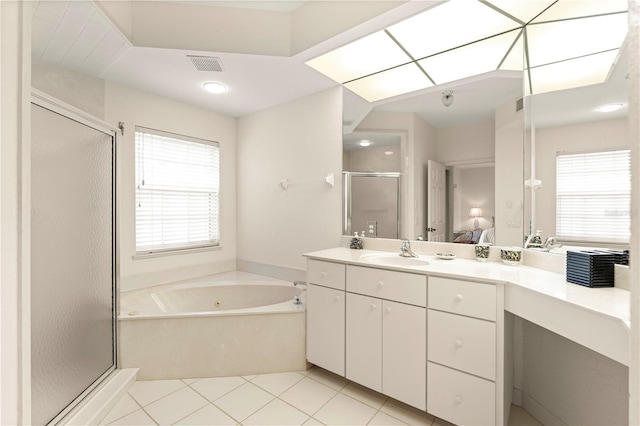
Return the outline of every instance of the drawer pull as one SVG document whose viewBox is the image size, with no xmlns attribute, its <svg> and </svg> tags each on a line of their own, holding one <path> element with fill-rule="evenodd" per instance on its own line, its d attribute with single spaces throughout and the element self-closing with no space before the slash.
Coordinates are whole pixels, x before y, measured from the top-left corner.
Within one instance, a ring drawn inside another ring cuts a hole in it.
<svg viewBox="0 0 640 426">
<path fill-rule="evenodd" d="M 462 403 L 462 397 L 458 395 L 454 399 L 454 403 L 457 405 L 461 405 Z"/>
<path fill-rule="evenodd" d="M 463 296 L 461 294 L 457 294 L 455 297 L 455 300 L 458 301 L 458 302 L 463 300 Z"/>
<path fill-rule="evenodd" d="M 391 307 L 388 307 L 385 309 L 387 313 L 390 313 L 391 311 Z"/>
<path fill-rule="evenodd" d="M 327 272 L 323 272 L 325 271 L 321 272 L 321 276 L 322 278 L 326 278 L 327 276 Z"/>
<path fill-rule="evenodd" d="M 370 306 L 372 310 L 376 309 L 377 305 L 375 304 L 371 304 Z"/>
<path fill-rule="evenodd" d="M 379 287 L 383 287 L 384 286 L 384 282 L 383 281 L 379 281 L 378 284 Z"/>
<path fill-rule="evenodd" d="M 458 339 L 455 342 L 455 346 L 458 348 L 462 348 L 463 344 L 462 340 Z"/>
<path fill-rule="evenodd" d="M 334 300 L 337 301 L 341 300 L 340 299 L 340 296 L 336 295 L 335 297 L 334 295 Z"/>
</svg>

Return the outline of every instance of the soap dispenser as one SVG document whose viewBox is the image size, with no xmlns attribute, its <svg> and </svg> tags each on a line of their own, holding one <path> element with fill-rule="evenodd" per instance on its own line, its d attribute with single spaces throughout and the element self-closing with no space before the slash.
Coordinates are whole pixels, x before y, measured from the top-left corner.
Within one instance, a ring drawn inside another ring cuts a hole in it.
<svg viewBox="0 0 640 426">
<path fill-rule="evenodd" d="M 350 241 L 350 249 L 363 249 L 363 238 L 358 235 L 357 230 L 354 234 L 354 236 Z"/>
<path fill-rule="evenodd" d="M 527 248 L 540 248 L 544 245 L 542 245 L 542 241 L 541 230 L 536 230 L 536 233 L 530 237 L 530 239 L 525 246 Z"/>
</svg>

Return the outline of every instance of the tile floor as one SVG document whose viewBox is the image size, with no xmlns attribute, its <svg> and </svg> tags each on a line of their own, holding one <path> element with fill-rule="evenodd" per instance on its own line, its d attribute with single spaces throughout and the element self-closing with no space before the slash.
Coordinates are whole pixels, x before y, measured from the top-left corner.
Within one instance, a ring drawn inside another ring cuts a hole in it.
<svg viewBox="0 0 640 426">
<path fill-rule="evenodd" d="M 101 425 L 318 425 L 427 425 L 444 426 L 450 424 L 317 367 L 313 367 L 307 371 L 267 374 L 252 376 L 172 380 L 138 381 L 102 421 Z M 530 426 L 539 424 L 518 407 L 514 407 L 509 425 Z"/>
</svg>

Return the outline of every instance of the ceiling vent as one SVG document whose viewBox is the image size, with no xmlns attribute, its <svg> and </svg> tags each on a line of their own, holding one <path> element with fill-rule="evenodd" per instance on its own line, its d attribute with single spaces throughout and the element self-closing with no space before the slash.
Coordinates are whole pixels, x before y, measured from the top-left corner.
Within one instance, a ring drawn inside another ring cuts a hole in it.
<svg viewBox="0 0 640 426">
<path fill-rule="evenodd" d="M 195 56 L 187 55 L 187 56 L 198 71 L 207 71 L 220 72 L 225 71 L 221 61 L 220 57 L 215 57 Z"/>
<path fill-rule="evenodd" d="M 523 98 L 521 98 L 516 101 L 516 112 L 517 112 L 523 109 Z"/>
</svg>

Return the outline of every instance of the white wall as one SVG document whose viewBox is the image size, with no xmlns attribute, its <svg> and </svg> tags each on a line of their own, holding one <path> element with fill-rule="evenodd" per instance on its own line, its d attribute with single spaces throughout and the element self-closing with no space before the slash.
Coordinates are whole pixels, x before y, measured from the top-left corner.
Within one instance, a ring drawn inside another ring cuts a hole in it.
<svg viewBox="0 0 640 426">
<path fill-rule="evenodd" d="M 125 122 L 125 134 L 119 140 L 119 162 L 120 182 L 118 195 L 120 220 L 119 240 L 120 252 L 121 289 L 126 290 L 180 280 L 235 269 L 236 247 L 236 120 L 212 112 L 113 83 L 106 82 L 106 121 L 117 128 L 118 122 Z M 221 248 L 194 253 L 139 259 L 133 259 L 135 252 L 135 125 L 220 142 L 221 179 L 220 223 Z"/>
<path fill-rule="evenodd" d="M 628 119 L 616 119 L 614 120 L 604 120 L 586 123 L 546 128 L 536 130 L 536 179 L 541 179 L 543 186 L 536 191 L 536 220 L 535 229 L 543 230 L 543 237 L 556 236 L 556 155 L 557 151 L 578 152 L 613 149 L 630 146 L 629 129 Z"/>
<path fill-rule="evenodd" d="M 469 217 L 469 212 L 472 207 L 480 207 L 482 212 L 482 217 L 478 218 L 479 226 L 482 230 L 492 227 L 492 218 L 495 214 L 495 177 L 494 166 L 489 167 L 465 168 L 454 168 L 454 183 L 456 186 L 454 190 L 454 197 L 459 200 L 459 206 L 458 210 L 454 212 L 454 231 L 463 230 L 469 230 L 474 228 L 474 218 Z"/>
<path fill-rule="evenodd" d="M 495 155 L 495 120 L 488 120 L 454 127 L 437 129 L 436 133 L 437 147 L 437 161 L 444 164 L 449 165 L 459 163 L 465 163 L 492 162 Z"/>
<path fill-rule="evenodd" d="M 302 253 L 338 246 L 340 242 L 341 228 L 342 182 L 342 89 L 337 87 L 240 118 L 238 125 L 238 263 L 242 269 L 272 273 L 260 267 L 270 265 L 281 269 L 274 275 L 304 278 L 306 263 Z M 335 175 L 335 187 L 330 187 L 325 181 L 325 176 L 330 173 Z M 289 178 L 289 189 L 283 190 L 278 183 Z"/>
</svg>

